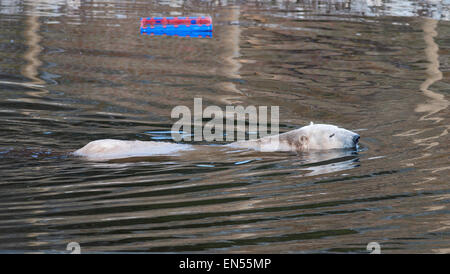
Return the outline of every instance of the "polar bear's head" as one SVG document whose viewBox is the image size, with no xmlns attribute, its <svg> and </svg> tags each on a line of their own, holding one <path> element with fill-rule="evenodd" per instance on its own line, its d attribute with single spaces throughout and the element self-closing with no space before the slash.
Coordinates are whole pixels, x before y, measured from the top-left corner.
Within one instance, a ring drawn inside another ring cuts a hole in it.
<svg viewBox="0 0 450 274">
<path fill-rule="evenodd" d="M 321 124 L 311 124 L 310 125 L 300 128 L 296 134 L 296 136 L 303 149 L 301 150 L 315 150 L 334 149 L 338 149 L 353 148 L 357 146 L 360 136 L 356 133 L 333 125 Z"/>
</svg>

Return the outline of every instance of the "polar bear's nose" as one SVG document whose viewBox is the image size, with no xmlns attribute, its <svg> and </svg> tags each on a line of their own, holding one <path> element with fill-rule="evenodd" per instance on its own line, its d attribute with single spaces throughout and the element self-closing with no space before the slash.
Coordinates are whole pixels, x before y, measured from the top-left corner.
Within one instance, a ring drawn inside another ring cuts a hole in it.
<svg viewBox="0 0 450 274">
<path fill-rule="evenodd" d="M 357 134 L 353 136 L 353 140 L 354 144 L 357 144 L 360 138 L 360 135 Z"/>
</svg>

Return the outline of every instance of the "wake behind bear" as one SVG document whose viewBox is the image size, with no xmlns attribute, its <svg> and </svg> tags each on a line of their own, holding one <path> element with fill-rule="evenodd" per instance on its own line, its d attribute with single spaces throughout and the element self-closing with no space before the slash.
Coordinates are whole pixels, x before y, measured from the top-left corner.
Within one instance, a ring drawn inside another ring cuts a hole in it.
<svg viewBox="0 0 450 274">
<path fill-rule="evenodd" d="M 333 125 L 311 123 L 310 125 L 278 135 L 261 138 L 256 140 L 238 141 L 223 146 L 223 147 L 249 149 L 264 152 L 287 151 L 299 152 L 323 150 L 338 149 L 346 149 L 355 148 L 359 141 L 360 136 L 356 133 Z M 74 152 L 74 155 L 84 157 L 88 160 L 97 161 L 102 161 L 118 159 L 167 155 L 176 155 L 183 152 L 194 151 L 208 146 L 149 141 L 130 141 L 110 139 L 101 139 L 89 143 L 82 148 Z"/>
</svg>

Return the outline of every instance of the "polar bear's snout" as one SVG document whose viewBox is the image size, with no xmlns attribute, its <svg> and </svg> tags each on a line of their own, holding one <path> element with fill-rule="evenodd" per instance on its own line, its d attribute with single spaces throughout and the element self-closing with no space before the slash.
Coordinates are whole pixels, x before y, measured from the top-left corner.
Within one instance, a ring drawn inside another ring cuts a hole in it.
<svg viewBox="0 0 450 274">
<path fill-rule="evenodd" d="M 361 136 L 357 134 L 353 136 L 353 141 L 355 146 L 358 144 L 360 137 Z"/>
</svg>

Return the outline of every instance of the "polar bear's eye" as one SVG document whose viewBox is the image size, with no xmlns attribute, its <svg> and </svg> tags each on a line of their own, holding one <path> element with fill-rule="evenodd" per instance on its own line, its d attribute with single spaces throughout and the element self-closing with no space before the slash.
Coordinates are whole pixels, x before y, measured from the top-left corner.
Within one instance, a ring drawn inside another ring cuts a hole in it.
<svg viewBox="0 0 450 274">
<path fill-rule="evenodd" d="M 330 135 L 329 138 L 331 138 L 336 134 L 334 133 Z"/>
</svg>

